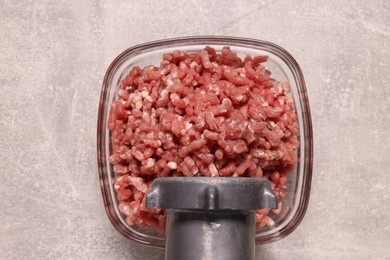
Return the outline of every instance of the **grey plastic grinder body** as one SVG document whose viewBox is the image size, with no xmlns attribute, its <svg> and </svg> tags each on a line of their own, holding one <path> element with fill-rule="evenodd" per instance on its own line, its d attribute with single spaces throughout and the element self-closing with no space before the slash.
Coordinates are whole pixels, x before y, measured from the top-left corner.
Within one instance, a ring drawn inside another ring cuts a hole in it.
<svg viewBox="0 0 390 260">
<path fill-rule="evenodd" d="M 147 208 L 167 208 L 167 218 L 165 260 L 196 260 L 200 259 L 233 260 L 243 259 L 248 260 L 255 259 L 255 210 L 277 208 L 277 199 L 271 188 L 268 179 L 220 177 L 175 177 L 171 178 L 159 178 L 153 181 L 152 190 L 147 194 L 146 203 Z"/>
</svg>

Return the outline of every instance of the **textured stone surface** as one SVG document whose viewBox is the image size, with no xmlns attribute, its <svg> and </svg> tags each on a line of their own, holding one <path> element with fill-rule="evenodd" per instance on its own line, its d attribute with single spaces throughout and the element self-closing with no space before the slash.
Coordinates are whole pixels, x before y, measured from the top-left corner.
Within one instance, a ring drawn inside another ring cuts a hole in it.
<svg viewBox="0 0 390 260">
<path fill-rule="evenodd" d="M 157 39 L 189 35 L 230 35 L 251 37 L 275 42 L 290 51 L 302 67 L 307 83 L 313 119 L 315 150 L 314 174 L 310 206 L 304 220 L 295 232 L 283 240 L 257 248 L 258 259 L 376 259 L 390 260 L 390 165 L 390 138 L 388 134 L 390 127 L 390 2 L 386 0 L 374 1 L 342 1 L 330 0 L 308 1 L 293 0 L 265 1 L 195 1 L 124 1 L 20 1 L 2 0 L 0 4 L 0 155 L 1 160 L 0 203 L 0 259 L 163 259 L 162 251 L 138 245 L 126 240 L 111 226 L 104 212 L 97 173 L 96 150 L 96 123 L 100 88 L 105 71 L 116 55 L 131 45 Z"/>
</svg>

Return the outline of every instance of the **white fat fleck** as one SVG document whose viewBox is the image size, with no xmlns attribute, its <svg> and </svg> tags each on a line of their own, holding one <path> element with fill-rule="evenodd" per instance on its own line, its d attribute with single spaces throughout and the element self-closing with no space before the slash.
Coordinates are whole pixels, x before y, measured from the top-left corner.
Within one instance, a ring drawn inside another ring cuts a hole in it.
<svg viewBox="0 0 390 260">
<path fill-rule="evenodd" d="M 139 100 L 140 98 L 140 94 L 136 92 L 135 93 L 131 93 L 129 96 L 130 99 Z"/>
<path fill-rule="evenodd" d="M 142 101 L 138 100 L 140 101 L 138 101 L 135 103 L 135 107 L 138 109 L 141 109 L 142 107 Z"/>
<path fill-rule="evenodd" d="M 149 117 L 149 114 L 145 109 L 142 113 L 142 117 L 145 118 L 145 117 Z"/>
<path fill-rule="evenodd" d="M 282 109 L 280 107 L 276 107 L 274 110 L 274 112 L 282 112 Z"/>
<path fill-rule="evenodd" d="M 242 95 L 240 95 L 236 97 L 236 100 L 241 101 L 243 100 L 244 96 Z"/>
<path fill-rule="evenodd" d="M 193 173 L 194 177 L 199 171 L 198 166 L 197 168 L 196 166 L 192 168 L 191 171 Z"/>
<path fill-rule="evenodd" d="M 214 91 L 216 95 L 219 95 L 220 91 L 220 87 L 218 85 L 214 84 L 209 84 L 207 87 L 209 90 Z"/>
<path fill-rule="evenodd" d="M 263 103 L 263 106 L 269 106 L 268 102 L 267 101 Z"/>
<path fill-rule="evenodd" d="M 226 104 L 231 102 L 229 98 L 225 98 L 222 100 L 222 104 Z"/>
<path fill-rule="evenodd" d="M 251 124 L 250 123 L 247 127 L 248 130 L 252 133 L 254 133 L 254 130 Z"/>
<path fill-rule="evenodd" d="M 173 100 L 177 100 L 181 98 L 180 97 L 177 93 L 172 93 L 171 95 L 170 93 L 170 98 L 173 102 Z"/>
<path fill-rule="evenodd" d="M 148 168 L 152 168 L 155 164 L 155 159 L 151 158 L 149 158 L 146 160 L 145 167 Z"/>
<path fill-rule="evenodd" d="M 169 162 L 168 164 L 167 162 L 167 167 L 174 170 L 175 169 L 177 169 L 177 164 L 174 162 Z"/>
<path fill-rule="evenodd" d="M 168 98 L 168 94 L 169 94 L 167 90 L 165 89 L 164 88 L 161 92 L 161 97 L 164 98 Z"/>
<path fill-rule="evenodd" d="M 201 121 L 195 125 L 200 128 L 203 127 L 204 127 L 205 123 L 207 123 L 203 120 Z"/>
<path fill-rule="evenodd" d="M 234 145 L 233 147 L 233 151 L 236 153 L 240 152 L 239 151 L 239 149 L 237 145 Z"/>
<path fill-rule="evenodd" d="M 150 123 L 154 124 L 152 125 L 157 124 L 157 122 L 155 110 L 156 109 L 152 108 L 152 112 L 151 117 L 152 122 Z"/>
<path fill-rule="evenodd" d="M 173 85 L 173 81 L 171 79 L 167 79 L 166 83 L 168 87 L 169 86 L 172 86 Z"/>
<path fill-rule="evenodd" d="M 281 94 L 283 93 L 283 88 L 281 84 L 279 84 L 278 87 L 278 93 Z"/>
<path fill-rule="evenodd" d="M 141 92 L 142 99 L 143 98 L 144 98 L 149 95 L 148 91 L 144 90 Z"/>
<path fill-rule="evenodd" d="M 145 100 L 152 102 L 154 100 L 150 97 L 152 96 L 147 95 L 145 98 Z"/>
<path fill-rule="evenodd" d="M 283 98 L 281 98 L 278 100 L 280 105 L 284 105 L 284 103 L 285 103 Z"/>
<path fill-rule="evenodd" d="M 195 68 L 198 64 L 197 63 L 193 61 L 190 65 L 190 68 Z"/>
<path fill-rule="evenodd" d="M 185 127 L 187 131 L 192 128 L 193 124 L 189 122 L 186 122 L 186 123 Z"/>
<path fill-rule="evenodd" d="M 116 191 L 119 190 L 120 186 L 116 184 L 115 183 L 114 188 Z"/>
<path fill-rule="evenodd" d="M 124 205 L 122 208 L 123 211 L 125 215 L 128 215 L 126 216 L 130 215 L 131 211 L 129 206 L 128 205 Z"/>
<path fill-rule="evenodd" d="M 214 177 L 219 175 L 218 172 L 218 171 L 214 163 L 213 163 L 208 166 L 210 167 L 208 167 L 211 173 L 211 177 Z"/>
<path fill-rule="evenodd" d="M 264 151 L 258 150 L 259 151 L 255 151 L 253 154 L 254 157 L 256 157 L 260 158 L 264 156 L 265 155 Z"/>
</svg>

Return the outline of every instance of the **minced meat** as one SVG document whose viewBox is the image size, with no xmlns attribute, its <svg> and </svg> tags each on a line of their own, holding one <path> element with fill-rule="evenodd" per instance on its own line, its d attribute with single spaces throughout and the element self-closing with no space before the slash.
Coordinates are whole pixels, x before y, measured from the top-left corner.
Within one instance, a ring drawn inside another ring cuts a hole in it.
<svg viewBox="0 0 390 260">
<path fill-rule="evenodd" d="M 299 132 L 296 114 L 288 82 L 277 82 L 263 64 L 267 60 L 267 56 L 246 56 L 243 60 L 225 46 L 219 54 L 209 46 L 198 52 L 192 53 L 181 51 L 164 54 L 160 66 L 134 67 L 122 81 L 117 92 L 117 98 L 112 104 L 109 117 L 108 127 L 111 132 L 111 141 L 113 152 L 109 159 L 117 176 L 115 184 L 120 211 L 125 215 L 128 224 L 143 227 L 152 227 L 163 232 L 165 228 L 165 211 L 161 209 L 145 209 L 145 196 L 155 178 L 175 176 L 221 176 L 267 178 L 272 182 L 272 188 L 281 201 L 285 196 L 287 175 L 294 167 L 297 160 L 298 136 Z M 256 225 L 260 227 L 266 225 L 274 225 L 272 220 L 268 215 L 270 210 L 258 210 L 256 214 Z M 282 206 L 279 202 L 279 208 L 272 213 L 279 214 Z"/>
</svg>

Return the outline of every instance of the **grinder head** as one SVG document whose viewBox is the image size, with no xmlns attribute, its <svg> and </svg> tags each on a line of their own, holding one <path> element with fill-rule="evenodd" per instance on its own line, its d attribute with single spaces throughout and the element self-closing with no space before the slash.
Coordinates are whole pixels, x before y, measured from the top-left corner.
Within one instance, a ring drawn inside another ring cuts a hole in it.
<svg viewBox="0 0 390 260">
<path fill-rule="evenodd" d="M 269 181 L 264 178 L 244 178 L 222 177 L 171 177 L 169 178 L 159 178 L 154 180 L 151 191 L 147 194 L 146 203 L 146 207 L 151 208 L 180 209 L 226 210 L 245 210 L 268 209 L 277 208 L 277 199 L 271 188 Z"/>
<path fill-rule="evenodd" d="M 267 179 L 223 177 L 171 177 L 154 179 L 151 191 L 146 196 L 146 206 L 150 208 L 163 208 L 167 209 L 165 260 L 180 260 L 184 259 L 199 260 L 207 259 L 220 260 L 238 260 L 242 259 L 255 260 L 255 210 L 277 208 L 278 204 L 276 196 L 272 191 L 270 183 Z"/>
</svg>

